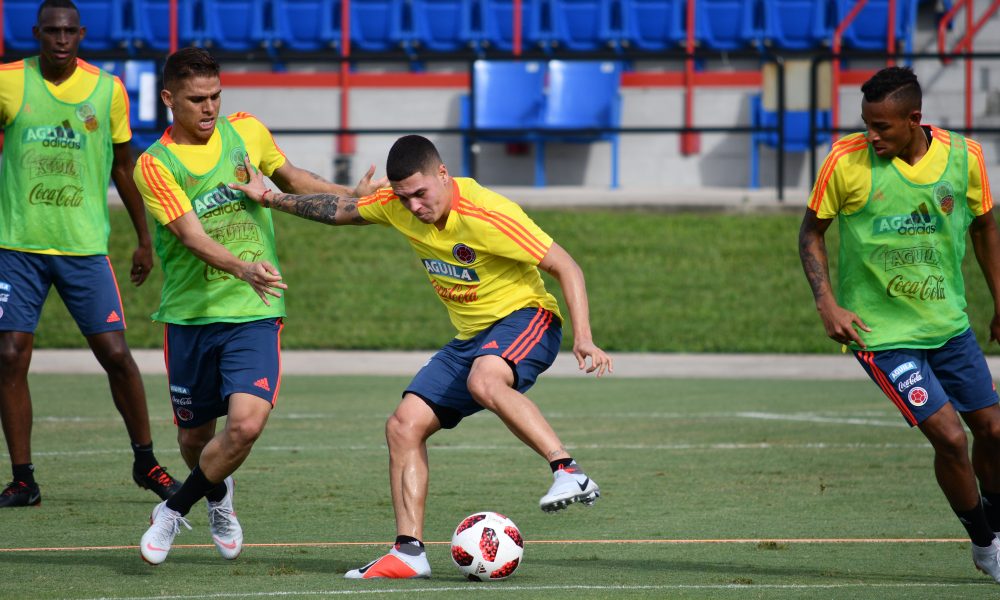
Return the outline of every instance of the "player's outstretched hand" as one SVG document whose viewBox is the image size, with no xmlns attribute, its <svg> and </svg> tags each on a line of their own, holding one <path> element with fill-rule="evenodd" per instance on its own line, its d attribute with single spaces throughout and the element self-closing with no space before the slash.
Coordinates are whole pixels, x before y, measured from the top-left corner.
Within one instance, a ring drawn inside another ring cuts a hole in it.
<svg viewBox="0 0 1000 600">
<path fill-rule="evenodd" d="M 151 246 L 148 243 L 144 245 L 140 244 L 134 251 L 132 257 L 132 265 L 130 273 L 130 280 L 136 286 L 141 286 L 148 277 L 152 269 L 153 263 Z"/>
<path fill-rule="evenodd" d="M 872 331 L 857 314 L 832 303 L 828 306 L 825 306 L 819 310 L 827 335 L 836 342 L 847 345 L 853 342 L 863 349 L 867 346 L 858 333 L 858 329 L 868 332 Z"/>
<path fill-rule="evenodd" d="M 249 180 L 246 184 L 236 183 L 230 183 L 229 187 L 235 190 L 243 192 L 249 199 L 259 204 L 263 204 L 262 199 L 265 192 L 269 190 L 264 180 L 263 174 L 252 166 L 248 156 L 244 154 L 244 165 L 249 176 Z"/>
<path fill-rule="evenodd" d="M 287 289 L 287 285 L 281 281 L 282 277 L 276 268 L 266 261 L 251 263 L 245 263 L 239 275 L 241 279 L 250 284 L 263 301 L 265 305 L 270 306 L 268 295 L 278 298 L 282 296 L 280 289 Z"/>
<path fill-rule="evenodd" d="M 353 191 L 354 197 L 359 198 L 372 194 L 379 189 L 388 185 L 388 177 L 383 177 L 373 182 L 372 179 L 376 170 L 376 166 L 372 164 L 366 173 L 361 179 Z"/>
<path fill-rule="evenodd" d="M 574 341 L 573 354 L 578 359 L 579 370 L 586 370 L 587 374 L 597 371 L 597 377 L 607 374 L 613 373 L 613 361 L 610 356 L 592 342 L 584 342 Z M 588 357 L 590 361 L 589 367 L 587 361 Z"/>
</svg>

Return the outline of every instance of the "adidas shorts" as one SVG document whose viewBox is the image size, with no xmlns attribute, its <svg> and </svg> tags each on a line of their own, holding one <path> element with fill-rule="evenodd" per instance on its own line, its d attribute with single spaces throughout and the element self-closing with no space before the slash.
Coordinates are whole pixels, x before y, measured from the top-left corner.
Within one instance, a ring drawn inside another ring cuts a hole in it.
<svg viewBox="0 0 1000 600">
<path fill-rule="evenodd" d="M 283 326 L 282 318 L 270 318 L 243 323 L 215 323 L 203 325 L 187 325 L 167 324 L 165 330 L 165 348 L 170 396 L 176 425 L 183 428 L 193 428 L 227 414 L 229 397 L 235 393 L 248 393 L 275 405 L 280 385 L 280 333 Z"/>
<path fill-rule="evenodd" d="M 972 330 L 969 329 L 951 339 L 939 348 L 923 350 L 911 349 L 897 349 L 878 351 L 854 351 L 855 356 L 872 379 L 894 404 L 911 427 L 919 424 L 942 408 L 945 403 L 951 403 L 959 413 L 972 412 L 998 403 L 998 395 L 988 366 Z"/>
<path fill-rule="evenodd" d="M 523 393 L 533 386 L 538 376 L 552 364 L 559 350 L 562 336 L 560 319 L 549 311 L 539 308 L 524 308 L 516 311 L 498 321 L 471 339 L 465 340 L 455 339 L 433 355 L 426 365 L 419 371 L 404 392 L 419 395 L 434 411 L 444 429 L 454 428 L 465 417 L 483 409 L 468 392 L 467 381 L 474 359 L 484 355 L 496 355 L 505 359 L 514 373 L 514 388 Z"/>
<path fill-rule="evenodd" d="M 105 255 L 79 256 L 51 255 L 0 249 L 0 331 L 35 332 L 49 289 L 54 286 L 84 336 L 88 336 L 101 333 L 124 330 L 126 326 L 119 289 L 109 258 Z"/>
</svg>

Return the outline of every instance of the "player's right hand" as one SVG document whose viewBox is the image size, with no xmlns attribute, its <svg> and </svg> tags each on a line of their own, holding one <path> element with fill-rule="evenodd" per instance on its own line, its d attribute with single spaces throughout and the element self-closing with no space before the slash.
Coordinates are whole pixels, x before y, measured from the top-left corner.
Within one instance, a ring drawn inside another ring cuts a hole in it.
<svg viewBox="0 0 1000 600">
<path fill-rule="evenodd" d="M 282 296 L 280 290 L 287 289 L 288 285 L 281 281 L 282 277 L 277 269 L 267 261 L 262 261 L 253 263 L 245 263 L 239 274 L 240 278 L 250 284 L 266 306 L 270 306 L 268 295 L 278 298 Z"/>
<path fill-rule="evenodd" d="M 828 336 L 836 342 L 847 345 L 853 343 L 863 349 L 867 347 L 865 343 L 860 336 L 857 329 L 867 332 L 871 331 L 870 327 L 856 314 L 835 304 L 818 309 Z"/>
</svg>

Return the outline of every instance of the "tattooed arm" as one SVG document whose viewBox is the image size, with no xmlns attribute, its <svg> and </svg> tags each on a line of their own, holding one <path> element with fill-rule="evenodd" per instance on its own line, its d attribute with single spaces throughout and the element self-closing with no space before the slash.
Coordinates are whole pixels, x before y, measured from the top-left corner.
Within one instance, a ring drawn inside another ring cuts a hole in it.
<svg viewBox="0 0 1000 600">
<path fill-rule="evenodd" d="M 799 255 L 808 281 L 811 287 L 818 311 L 822 320 L 827 334 L 831 339 L 844 344 L 854 342 L 862 348 L 867 347 L 854 327 L 867 332 L 872 330 L 856 314 L 839 306 L 834 295 L 829 274 L 828 258 L 825 240 L 825 234 L 832 220 L 819 218 L 814 210 L 807 209 L 800 228 L 799 237 Z"/>
</svg>

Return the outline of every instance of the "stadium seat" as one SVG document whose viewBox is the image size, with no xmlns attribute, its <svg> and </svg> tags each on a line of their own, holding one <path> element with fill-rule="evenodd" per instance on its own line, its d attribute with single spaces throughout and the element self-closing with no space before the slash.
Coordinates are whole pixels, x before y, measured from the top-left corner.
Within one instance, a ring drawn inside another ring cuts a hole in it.
<svg viewBox="0 0 1000 600">
<path fill-rule="evenodd" d="M 496 61 L 476 60 L 473 66 L 472 96 L 474 100 L 474 111 L 470 110 L 470 97 L 463 96 L 461 106 L 461 127 L 467 131 L 473 121 L 470 113 L 474 112 L 476 135 L 476 141 L 507 142 L 537 141 L 538 136 L 534 130 L 539 125 L 544 103 L 545 66 L 541 61 Z M 463 175 L 470 176 L 472 138 L 463 133 Z M 501 133 L 490 134 L 490 130 L 514 130 Z"/>
<path fill-rule="evenodd" d="M 4 30 L 4 42 L 7 49 L 25 52 L 38 50 L 38 43 L 33 36 L 32 29 L 37 22 L 38 0 L 5 0 L 3 4 Z"/>
<path fill-rule="evenodd" d="M 404 28 L 404 0 L 352 0 L 350 6 L 350 24 L 352 48 L 363 51 L 376 52 L 384 52 L 396 50 L 407 45 L 412 37 L 412 32 Z"/>
<path fill-rule="evenodd" d="M 294 51 L 317 51 L 338 46 L 341 38 L 341 6 L 339 1 L 315 0 L 272 0 L 273 18 L 273 45 L 287 48 Z"/>
<path fill-rule="evenodd" d="M 546 141 L 580 142 L 607 141 L 611 143 L 611 165 L 610 188 L 618 188 L 618 158 L 619 136 L 618 131 L 587 134 L 574 133 L 562 134 L 559 130 L 620 128 L 621 99 L 620 94 L 621 64 L 611 61 L 573 61 L 553 60 L 548 63 L 549 84 L 541 124 L 544 132 L 537 145 L 536 160 L 536 186 L 545 186 L 545 174 L 544 159 Z"/>
<path fill-rule="evenodd" d="M 728 51 L 743 49 L 755 45 L 761 36 L 759 23 L 763 20 L 759 13 L 759 6 L 757 0 L 699 0 L 696 4 L 695 33 L 697 39 L 710 49 Z"/>
<path fill-rule="evenodd" d="M 473 24 L 473 3 L 467 0 L 412 0 L 413 44 L 422 49 L 438 52 L 453 52 L 477 46 L 480 29 Z"/>
<path fill-rule="evenodd" d="M 545 9 L 548 13 L 548 21 L 551 25 L 551 39 L 553 46 L 572 51 L 596 51 L 615 47 L 620 34 L 615 31 L 612 22 L 613 0 L 548 0 Z"/>
<path fill-rule="evenodd" d="M 120 78 L 128 95 L 130 126 L 133 132 L 132 144 L 137 152 L 143 151 L 163 133 L 158 130 L 157 111 L 160 100 L 159 96 L 158 75 L 155 60 L 127 60 L 125 61 L 108 61 L 96 63 L 99 67 Z"/>
<path fill-rule="evenodd" d="M 76 4 L 80 13 L 81 23 L 86 29 L 86 34 L 81 44 L 81 49 L 85 51 L 104 51 L 120 49 L 128 46 L 129 38 L 125 28 L 125 0 L 76 0 Z"/>
<path fill-rule="evenodd" d="M 674 50 L 685 37 L 685 23 L 684 19 L 686 0 L 622 0 L 622 13 L 623 43 L 634 49 L 649 51 Z"/>
<path fill-rule="evenodd" d="M 170 0 L 131 0 L 132 20 L 131 45 L 136 48 L 162 52 L 170 50 Z M 203 36 L 203 19 L 194 0 L 178 0 L 178 42 L 181 47 L 201 43 Z"/>
<path fill-rule="evenodd" d="M 826 0 L 764 0 L 764 39 L 766 45 L 788 50 L 806 50 L 815 49 L 829 43 L 832 34 L 831 17 L 828 13 Z"/>
<path fill-rule="evenodd" d="M 482 43 L 486 48 L 508 52 L 513 50 L 513 2 L 509 0 L 480 0 L 478 7 L 481 12 L 480 19 L 482 26 Z M 551 40 L 551 32 L 543 28 L 543 0 L 522 0 L 522 49 L 546 48 Z"/>
<path fill-rule="evenodd" d="M 775 149 L 779 146 L 778 131 L 760 131 L 765 129 L 778 127 L 778 112 L 764 109 L 760 94 L 751 97 L 751 125 L 754 130 L 751 136 L 750 159 L 750 188 L 759 188 L 759 148 L 761 143 Z M 790 152 L 804 152 L 810 150 L 809 138 L 810 132 L 810 111 L 786 111 L 784 123 L 784 150 Z M 815 144 L 823 144 L 830 140 L 831 114 L 829 110 L 819 110 L 815 113 L 816 133 Z"/>
<path fill-rule="evenodd" d="M 265 16 L 265 0 L 202 0 L 203 6 L 205 44 L 223 52 L 244 52 L 253 50 L 269 44 L 273 36 L 271 31 L 266 27 Z"/>
<path fill-rule="evenodd" d="M 886 50 L 886 41 L 888 25 L 888 0 L 869 0 L 844 32 L 843 41 L 845 47 L 863 50 Z M 896 0 L 895 35 L 897 43 L 902 42 L 905 51 L 911 50 L 916 17 L 916 0 Z M 847 16 L 856 4 L 856 0 L 837 0 L 837 16 L 835 26 Z"/>
</svg>

